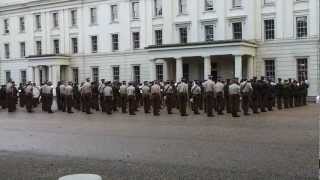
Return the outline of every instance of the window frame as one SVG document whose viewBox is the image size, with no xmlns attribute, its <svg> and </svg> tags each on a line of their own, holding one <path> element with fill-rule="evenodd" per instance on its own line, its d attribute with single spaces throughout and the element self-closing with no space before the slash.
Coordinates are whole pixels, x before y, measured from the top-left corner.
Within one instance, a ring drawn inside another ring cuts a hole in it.
<svg viewBox="0 0 320 180">
<path fill-rule="evenodd" d="M 25 17 L 23 16 L 21 17 L 19 17 L 19 31 L 20 33 L 24 33 L 26 29 L 25 26 Z"/>
<path fill-rule="evenodd" d="M 100 75 L 100 71 L 98 66 L 93 66 L 95 67 L 91 67 L 91 71 L 93 71 L 91 73 L 92 77 L 92 81 L 95 82 L 99 82 Z M 97 70 L 96 72 L 95 74 L 95 70 Z"/>
<path fill-rule="evenodd" d="M 307 15 L 298 15 L 300 16 L 295 16 L 295 33 L 296 39 L 303 39 L 308 38 L 309 34 L 309 24 L 308 19 L 309 19 Z M 302 28 L 306 28 L 306 32 L 301 32 L 299 36 L 299 30 L 303 29 L 301 28 L 303 27 L 298 27 L 299 23 L 298 25 L 298 18 L 306 18 L 305 21 L 306 19 L 305 23 L 305 27 Z M 301 34 L 304 33 L 306 34 Z"/>
<path fill-rule="evenodd" d="M 214 7 L 214 0 L 204 0 L 204 11 L 207 12 L 214 11 L 215 10 Z M 207 2 L 212 2 L 212 7 L 210 8 L 211 7 L 207 5 L 211 5 Z"/>
<path fill-rule="evenodd" d="M 232 36 L 233 40 L 242 40 L 243 38 L 243 22 L 241 21 L 236 21 L 238 22 L 233 22 L 231 23 L 232 27 Z M 239 26 L 241 31 L 237 32 L 235 30 L 235 24 L 240 24 L 240 26 Z"/>
<path fill-rule="evenodd" d="M 133 49 L 140 49 L 141 47 L 140 40 L 141 36 L 140 38 L 140 32 L 138 31 L 133 31 L 132 34 L 132 45 Z M 136 39 L 136 35 L 138 35 L 138 39 Z"/>
<path fill-rule="evenodd" d="M 91 7 L 89 8 L 90 14 L 90 25 L 92 26 L 93 25 L 97 25 L 98 23 L 98 19 L 97 15 L 98 15 L 97 11 L 97 7 Z"/>
<path fill-rule="evenodd" d="M 78 37 L 71 37 L 71 53 L 74 54 L 78 54 L 79 52 L 79 46 Z M 76 47 L 74 43 L 76 42 Z M 75 40 L 77 41 L 74 41 Z"/>
<path fill-rule="evenodd" d="M 73 27 L 77 27 L 78 25 L 78 10 L 76 9 L 71 9 L 70 12 L 70 26 Z"/>
<path fill-rule="evenodd" d="M 111 19 L 111 23 L 115 23 L 118 22 L 119 18 L 119 6 L 117 4 L 114 4 L 110 5 L 110 13 L 111 13 L 110 15 Z"/>
<path fill-rule="evenodd" d="M 141 65 L 137 65 L 139 64 L 135 65 L 132 65 L 132 76 L 133 74 L 132 80 L 135 82 L 140 82 L 141 80 Z M 139 73 L 136 73 L 137 71 L 138 70 Z M 135 69 L 136 68 L 137 68 L 139 69 Z"/>
<path fill-rule="evenodd" d="M 131 1 L 131 16 L 132 20 L 136 20 L 140 19 L 140 2 L 138 1 Z M 134 5 L 138 4 L 137 5 L 137 6 Z M 137 9 L 134 8 L 136 7 Z"/>
<path fill-rule="evenodd" d="M 115 65 L 111 67 L 112 69 L 112 77 L 113 81 L 120 81 L 120 65 Z"/>
<path fill-rule="evenodd" d="M 158 63 L 155 65 L 156 75 L 156 80 L 161 81 L 165 80 L 164 79 L 164 64 L 162 63 Z"/>
<path fill-rule="evenodd" d="M 26 56 L 26 44 L 24 41 L 19 43 L 20 45 L 20 56 L 21 58 L 25 58 Z"/>
<path fill-rule="evenodd" d="M 52 28 L 54 29 L 58 29 L 60 24 L 59 23 L 59 13 L 57 12 L 52 12 Z"/>
<path fill-rule="evenodd" d="M 156 29 L 154 30 L 155 44 L 156 46 L 160 46 L 163 45 L 163 29 Z"/>
<path fill-rule="evenodd" d="M 296 77 L 298 81 L 300 81 L 304 79 L 304 80 L 308 80 L 309 74 L 308 76 L 309 70 L 309 58 L 307 57 L 296 57 L 296 71 L 297 77 Z M 304 69 L 301 70 L 301 68 L 300 70 L 301 66 L 299 62 L 300 61 L 304 61 L 303 65 L 304 64 L 305 65 Z M 303 73 L 304 73 L 304 75 L 300 74 Z"/>
<path fill-rule="evenodd" d="M 42 26 L 41 19 L 41 17 L 42 19 L 41 14 L 36 14 L 34 15 L 35 21 L 35 31 L 41 31 L 42 30 Z"/>
<path fill-rule="evenodd" d="M 8 43 L 4 43 L 4 58 L 6 59 L 10 59 L 10 54 L 11 56 L 10 51 L 10 44 Z"/>
<path fill-rule="evenodd" d="M 91 37 L 90 35 L 91 47 L 91 53 L 97 53 L 98 51 L 98 36 L 96 35 L 92 35 Z"/>
<path fill-rule="evenodd" d="M 119 33 L 112 33 L 111 36 L 111 44 L 112 42 L 111 47 L 113 52 L 118 51 L 119 51 L 120 47 L 119 44 L 120 46 L 119 41 Z M 115 41 L 116 40 L 118 41 Z"/>
<path fill-rule="evenodd" d="M 162 17 L 163 15 L 163 4 L 162 0 L 153 0 L 153 7 L 154 5 L 153 10 L 154 12 L 153 13 L 154 17 Z"/>
<path fill-rule="evenodd" d="M 270 41 L 275 40 L 276 36 L 276 22 L 274 18 L 265 18 L 267 19 L 263 19 L 263 26 L 264 40 L 266 41 Z M 272 28 L 268 29 L 266 28 L 269 27 L 270 27 L 270 25 L 268 27 L 266 23 L 267 22 L 269 21 L 273 21 L 273 25 L 272 24 L 271 26 L 273 26 L 273 29 Z M 271 37 L 271 38 L 269 37 L 270 35 Z"/>
<path fill-rule="evenodd" d="M 60 40 L 58 39 L 54 39 L 53 42 L 53 54 L 57 54 L 55 55 L 60 54 Z"/>
<path fill-rule="evenodd" d="M 272 80 L 274 83 L 276 79 L 276 63 L 275 59 L 265 59 L 264 62 L 265 77 L 268 79 Z"/>
<path fill-rule="evenodd" d="M 10 25 L 9 18 L 7 18 L 3 20 L 4 30 L 4 35 L 10 34 Z"/>
</svg>

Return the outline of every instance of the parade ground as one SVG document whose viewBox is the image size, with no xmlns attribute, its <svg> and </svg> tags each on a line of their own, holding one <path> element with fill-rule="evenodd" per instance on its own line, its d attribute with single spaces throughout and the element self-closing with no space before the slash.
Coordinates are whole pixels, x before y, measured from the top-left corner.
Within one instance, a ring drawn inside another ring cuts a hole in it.
<svg viewBox="0 0 320 180">
<path fill-rule="evenodd" d="M 160 116 L 145 115 L 141 110 L 134 116 L 118 113 L 107 115 L 99 112 L 89 115 L 77 111 L 73 114 L 59 112 L 52 114 L 43 113 L 37 108 L 33 114 L 26 113 L 25 109 L 20 109 L 15 113 L 10 114 L 4 110 L 0 110 L 0 180 L 7 180 L 56 180 L 63 175 L 78 173 L 93 173 L 101 175 L 104 180 L 130 179 L 137 180 L 163 179 L 170 180 L 195 180 L 199 179 L 218 180 L 314 180 L 318 179 L 318 171 L 319 137 L 318 133 L 320 114 L 320 105 L 310 105 L 305 107 L 299 107 L 286 110 L 263 113 L 237 118 L 233 118 L 229 115 L 217 116 L 209 118 L 203 114 L 180 117 L 177 112 L 171 116 L 162 111 Z"/>
</svg>

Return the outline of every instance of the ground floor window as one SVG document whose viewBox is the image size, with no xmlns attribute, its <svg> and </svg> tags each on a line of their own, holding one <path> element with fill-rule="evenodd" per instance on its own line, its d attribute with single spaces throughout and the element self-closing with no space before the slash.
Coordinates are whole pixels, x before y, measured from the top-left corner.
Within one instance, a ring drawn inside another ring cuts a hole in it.
<svg viewBox="0 0 320 180">
<path fill-rule="evenodd" d="M 306 58 L 301 58 L 297 59 L 297 79 L 300 81 L 309 79 L 308 78 L 308 59 Z"/>
<path fill-rule="evenodd" d="M 265 76 L 266 78 L 271 80 L 274 81 L 275 81 L 275 61 L 273 60 L 265 60 Z"/>
<path fill-rule="evenodd" d="M 99 68 L 97 67 L 93 67 L 92 70 L 92 78 L 93 82 L 99 82 Z"/>
<path fill-rule="evenodd" d="M 163 70 L 163 64 L 157 64 L 156 67 L 156 77 L 158 81 L 163 81 L 164 78 L 163 73 L 164 75 Z"/>
<path fill-rule="evenodd" d="M 136 82 L 140 82 L 140 65 L 137 65 L 133 66 L 133 80 Z"/>
<path fill-rule="evenodd" d="M 79 72 L 78 68 L 73 68 L 72 71 L 73 77 L 72 75 L 73 79 L 73 82 L 78 84 L 79 82 Z"/>
<path fill-rule="evenodd" d="M 11 71 L 5 71 L 6 82 L 10 82 L 8 81 L 11 80 Z"/>
<path fill-rule="evenodd" d="M 25 70 L 21 70 L 20 73 L 20 77 L 21 83 L 24 83 L 25 84 L 27 80 L 27 74 Z"/>
<path fill-rule="evenodd" d="M 120 81 L 120 67 L 118 66 L 114 66 L 112 67 L 113 75 L 113 81 Z"/>
</svg>

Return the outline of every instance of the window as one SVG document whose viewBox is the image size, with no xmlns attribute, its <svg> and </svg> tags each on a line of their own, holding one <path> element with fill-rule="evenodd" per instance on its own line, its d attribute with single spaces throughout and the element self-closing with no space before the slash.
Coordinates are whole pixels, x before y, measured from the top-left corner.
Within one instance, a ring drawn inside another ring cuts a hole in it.
<svg viewBox="0 0 320 180">
<path fill-rule="evenodd" d="M 111 21 L 114 22 L 118 21 L 118 6 L 116 5 L 111 5 Z"/>
<path fill-rule="evenodd" d="M 55 39 L 54 41 L 53 39 L 53 53 L 55 54 L 59 54 L 60 52 L 59 44 L 59 40 Z"/>
<path fill-rule="evenodd" d="M 274 4 L 274 0 L 264 0 L 264 5 L 270 5 Z"/>
<path fill-rule="evenodd" d="M 79 83 L 79 72 L 78 68 L 72 68 L 73 82 L 75 83 Z"/>
<path fill-rule="evenodd" d="M 19 20 L 19 28 L 21 33 L 24 32 L 25 32 L 25 18 L 24 17 L 20 17 Z"/>
<path fill-rule="evenodd" d="M 241 40 L 242 38 L 242 23 L 240 22 L 235 22 L 237 23 L 232 23 L 233 33 L 233 39 L 237 40 Z"/>
<path fill-rule="evenodd" d="M 71 49 L 72 47 L 72 52 L 73 54 L 77 54 L 78 52 L 78 39 L 76 38 L 71 38 L 71 47 L 72 45 Z"/>
<path fill-rule="evenodd" d="M 26 53 L 26 52 L 25 49 L 26 51 L 25 42 L 20 42 L 20 57 L 23 58 L 25 57 Z"/>
<path fill-rule="evenodd" d="M 154 16 L 158 17 L 156 16 L 162 16 L 162 0 L 154 0 Z"/>
<path fill-rule="evenodd" d="M 205 0 L 205 11 L 213 11 L 214 10 L 213 5 L 213 0 Z"/>
<path fill-rule="evenodd" d="M 92 78 L 94 82 L 99 82 L 99 68 L 98 67 L 94 67 L 93 69 L 92 67 Z"/>
<path fill-rule="evenodd" d="M 308 59 L 306 58 L 301 58 L 297 59 L 297 75 L 298 77 L 297 76 L 298 81 L 307 80 L 308 80 Z"/>
<path fill-rule="evenodd" d="M 164 74 L 163 71 L 163 64 L 157 64 L 156 67 L 156 77 L 157 79 L 155 80 L 162 81 L 164 80 L 164 76 L 162 75 Z"/>
<path fill-rule="evenodd" d="M 205 41 L 208 42 L 214 41 L 214 25 L 205 25 L 204 28 L 205 26 L 204 30 L 205 28 Z"/>
<path fill-rule="evenodd" d="M 116 51 L 119 50 L 119 38 L 118 34 L 113 34 L 111 35 L 112 37 L 112 51 Z"/>
<path fill-rule="evenodd" d="M 179 28 L 180 43 L 182 43 L 183 44 L 188 42 L 188 32 L 187 27 L 183 27 Z"/>
<path fill-rule="evenodd" d="M 9 59 L 10 57 L 10 47 L 8 43 L 6 43 L 5 45 L 4 43 L 5 55 L 5 59 Z"/>
<path fill-rule="evenodd" d="M 265 39 L 267 40 L 271 40 L 275 39 L 275 28 L 274 19 L 267 19 L 269 20 L 264 20 L 264 29 Z"/>
<path fill-rule="evenodd" d="M 58 13 L 56 12 L 52 14 L 53 22 L 53 28 L 58 28 L 59 26 L 59 20 Z"/>
<path fill-rule="evenodd" d="M 36 41 L 36 54 L 38 55 L 42 55 L 42 42 L 40 41 Z"/>
<path fill-rule="evenodd" d="M 296 24 L 297 38 L 303 38 L 308 36 L 307 20 L 307 16 L 300 16 L 302 17 L 297 17 L 296 20 Z"/>
<path fill-rule="evenodd" d="M 163 42 L 162 37 L 162 30 L 155 30 L 155 44 L 158 45 L 162 45 Z"/>
<path fill-rule="evenodd" d="M 133 81 L 138 82 L 140 82 L 140 66 L 139 65 L 135 65 L 134 67 L 133 65 Z"/>
<path fill-rule="evenodd" d="M 140 13 L 139 9 L 140 5 L 139 7 L 139 2 L 132 2 L 132 18 L 135 19 L 139 19 L 140 17 Z"/>
<path fill-rule="evenodd" d="M 241 8 L 241 0 L 232 0 L 232 8 Z"/>
<path fill-rule="evenodd" d="M 97 9 L 95 8 L 90 8 L 90 21 L 91 25 L 93 25 L 97 24 Z"/>
<path fill-rule="evenodd" d="M 97 36 L 91 36 L 91 47 L 92 53 L 97 53 L 98 49 L 98 41 Z"/>
<path fill-rule="evenodd" d="M 11 79 L 11 71 L 5 71 L 6 78 L 6 82 L 9 82 Z"/>
<path fill-rule="evenodd" d="M 21 83 L 24 83 L 24 85 L 27 81 L 27 75 L 25 70 L 21 70 L 20 73 L 20 77 Z"/>
<path fill-rule="evenodd" d="M 179 14 L 186 14 L 187 12 L 187 0 L 178 0 L 178 2 Z"/>
<path fill-rule="evenodd" d="M 274 81 L 275 81 L 275 61 L 273 60 L 265 60 L 265 76 L 266 78 L 271 80 Z"/>
<path fill-rule="evenodd" d="M 134 32 L 132 33 L 133 41 L 133 48 L 136 49 L 140 48 L 140 32 Z"/>
<path fill-rule="evenodd" d="M 4 22 L 4 34 L 9 34 L 9 19 L 5 19 Z"/>
<path fill-rule="evenodd" d="M 35 24 L 36 28 L 35 26 L 36 31 L 40 31 L 42 27 L 41 26 L 41 15 L 35 15 Z"/>
<path fill-rule="evenodd" d="M 70 18 L 71 22 L 71 26 L 73 27 L 77 26 L 77 10 L 71 10 L 70 12 L 71 20 Z"/>
<path fill-rule="evenodd" d="M 114 66 L 113 68 L 112 66 L 113 77 L 113 81 L 120 81 L 120 67 L 118 66 Z"/>
</svg>

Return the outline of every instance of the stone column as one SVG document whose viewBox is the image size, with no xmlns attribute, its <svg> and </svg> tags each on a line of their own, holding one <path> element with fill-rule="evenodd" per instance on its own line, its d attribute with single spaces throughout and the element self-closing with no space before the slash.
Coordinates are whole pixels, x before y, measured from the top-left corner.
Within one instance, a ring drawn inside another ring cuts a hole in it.
<svg viewBox="0 0 320 180">
<path fill-rule="evenodd" d="M 34 71 L 34 81 L 36 84 L 36 85 L 40 86 L 41 85 L 40 82 L 40 70 L 39 66 L 35 66 Z"/>
<path fill-rule="evenodd" d="M 235 62 L 235 68 L 234 68 L 235 70 L 234 75 L 236 79 L 237 77 L 240 81 L 242 78 L 242 56 L 240 55 L 236 55 L 234 56 Z"/>
<path fill-rule="evenodd" d="M 166 60 L 162 60 L 164 61 L 163 64 L 163 80 L 166 81 L 169 79 L 168 70 L 168 64 Z"/>
<path fill-rule="evenodd" d="M 182 81 L 181 80 L 183 77 L 183 61 L 182 57 L 178 58 L 176 60 L 176 82 Z"/>
<path fill-rule="evenodd" d="M 31 66 L 29 66 L 27 70 L 27 80 L 33 82 L 35 82 L 34 75 L 34 68 Z"/>
<path fill-rule="evenodd" d="M 204 78 L 205 80 L 208 79 L 208 76 L 211 75 L 211 57 L 209 56 L 205 56 L 204 59 Z"/>
<path fill-rule="evenodd" d="M 59 80 L 60 82 L 60 66 L 58 65 L 53 65 L 52 68 L 52 82 L 53 86 L 57 87 L 56 86 L 58 82 Z"/>
<path fill-rule="evenodd" d="M 252 56 L 249 56 L 247 60 L 247 78 L 250 79 L 254 76 L 255 76 L 254 70 L 255 72 L 254 63 L 254 58 L 256 57 Z"/>
</svg>

